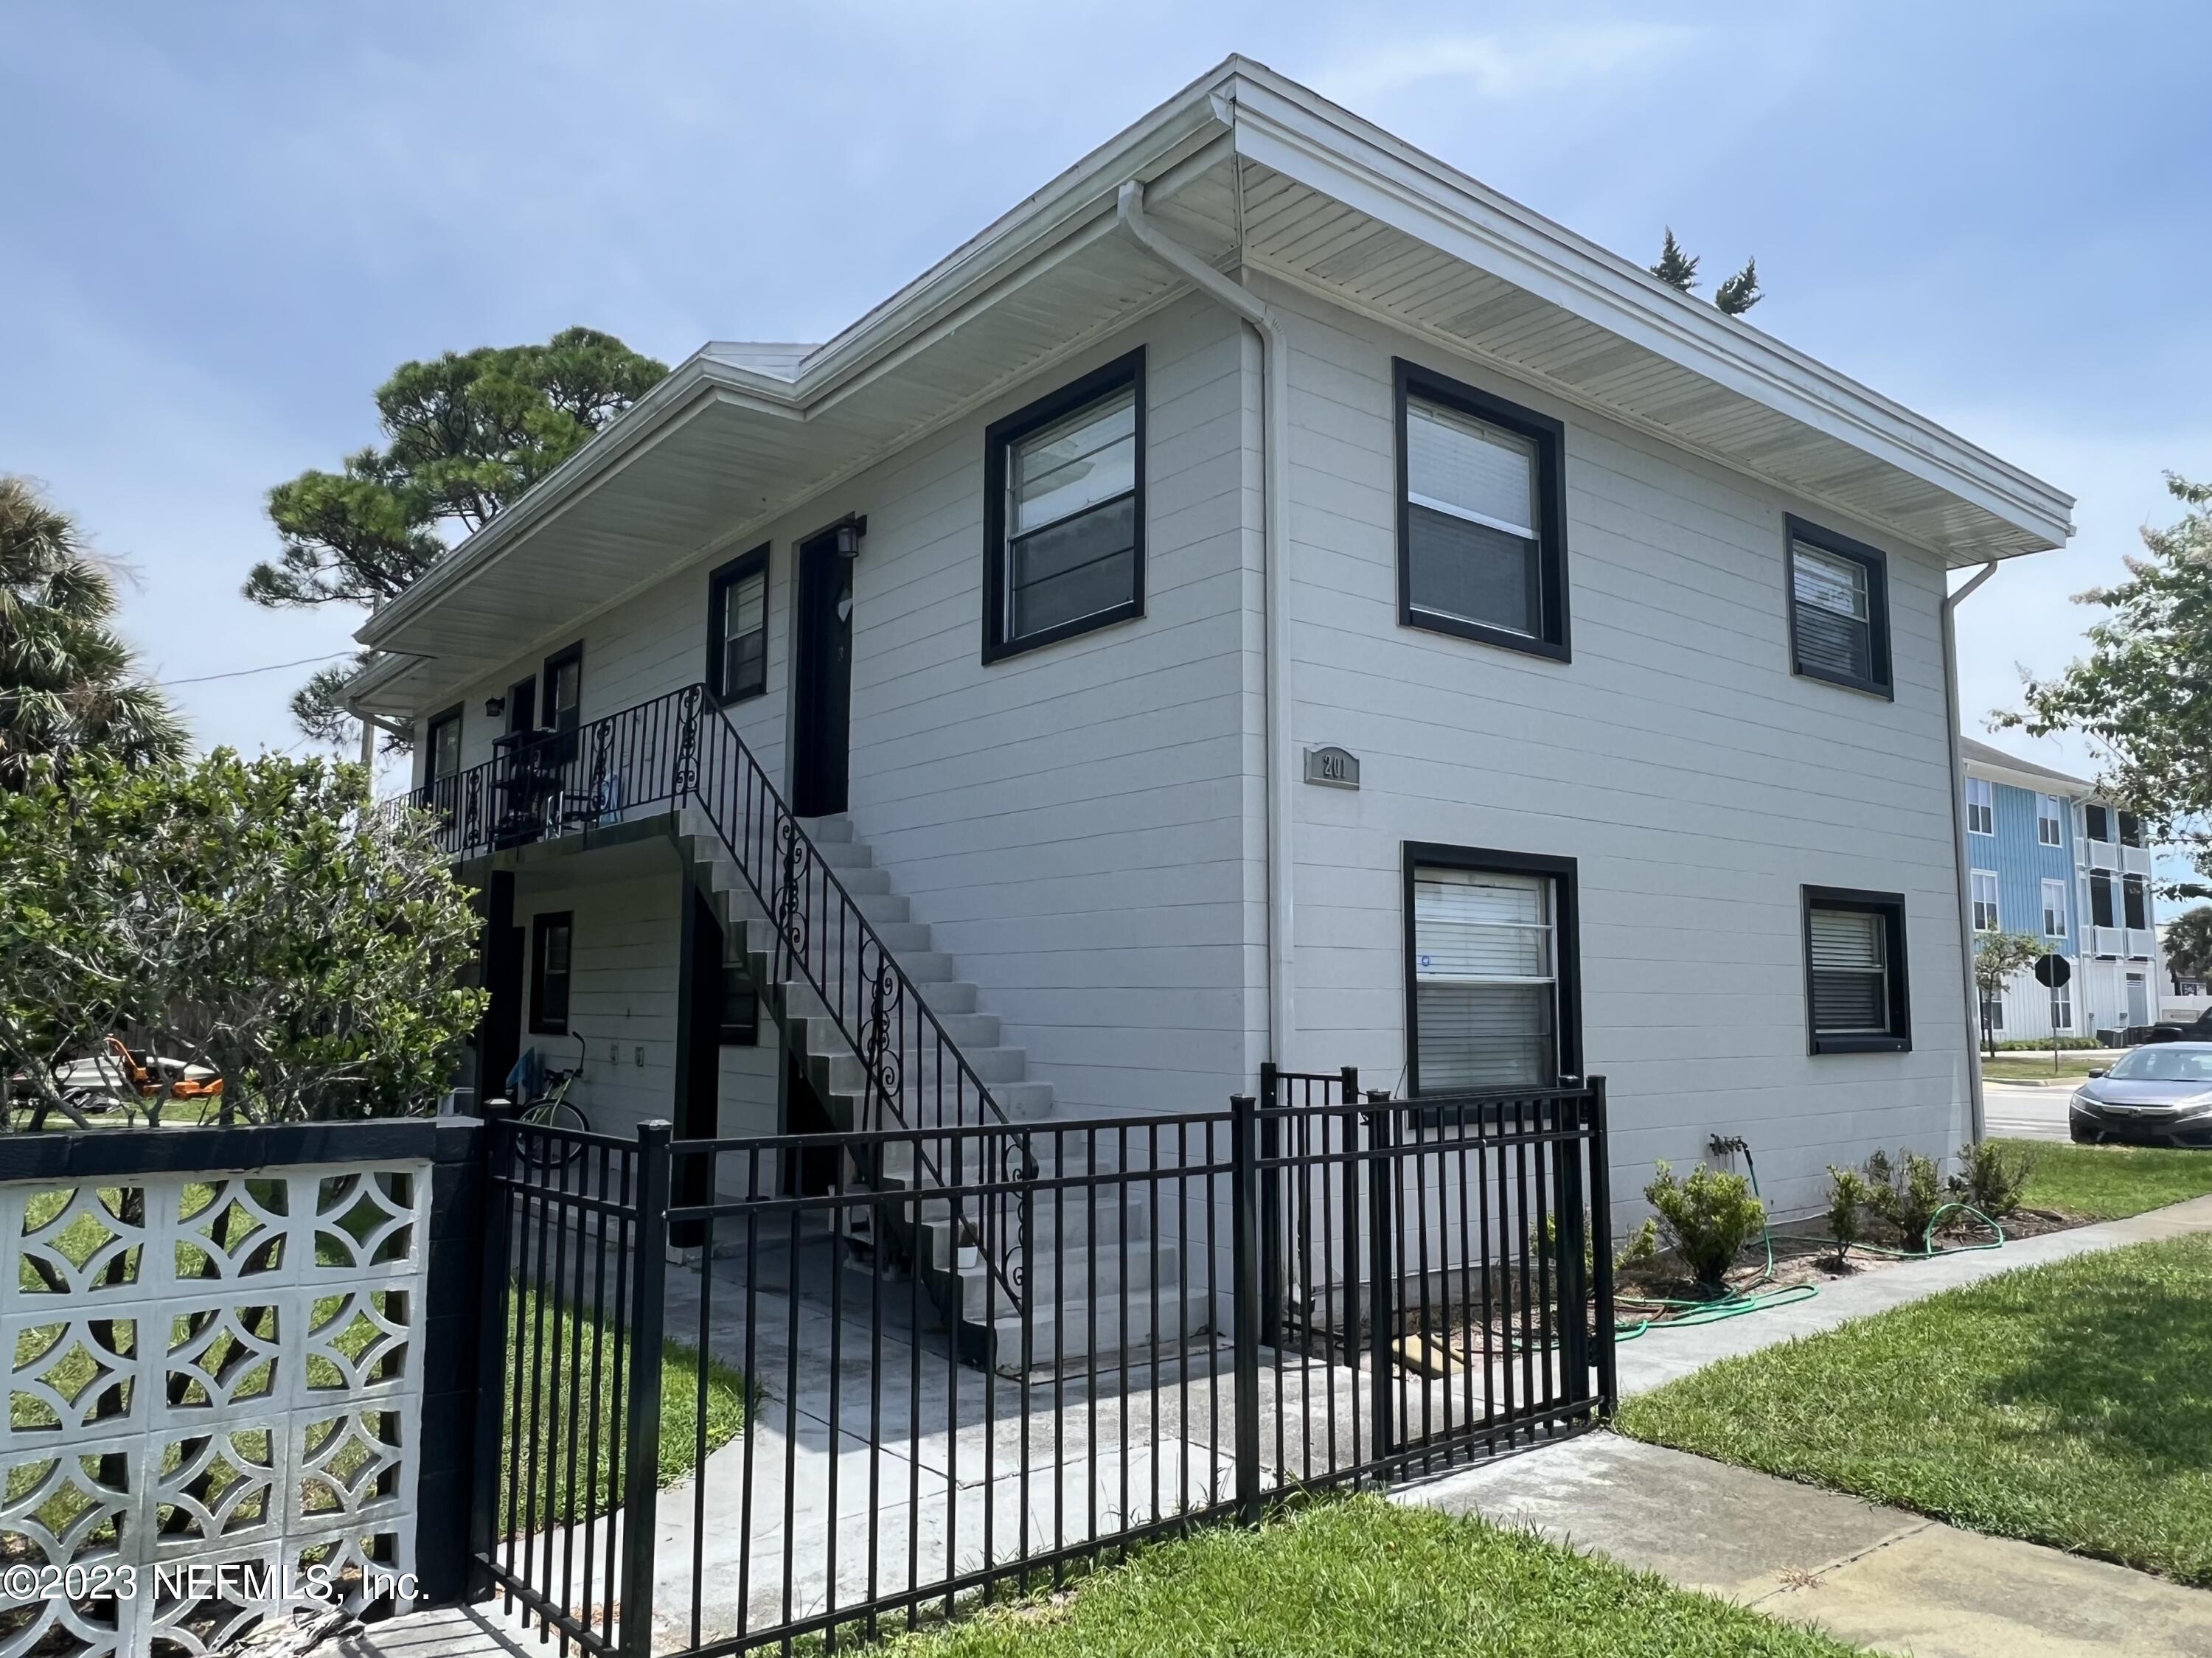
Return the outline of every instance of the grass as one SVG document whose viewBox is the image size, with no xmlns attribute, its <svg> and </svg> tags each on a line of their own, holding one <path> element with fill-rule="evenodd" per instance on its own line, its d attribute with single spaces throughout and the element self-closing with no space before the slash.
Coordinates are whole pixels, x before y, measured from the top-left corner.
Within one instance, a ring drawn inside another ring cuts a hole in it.
<svg viewBox="0 0 2212 1658">
<path fill-rule="evenodd" d="M 1477 1521 L 1359 1497 L 1319 1503 L 1255 1531 L 1223 1527 L 1150 1548 L 1052 1600 L 999 1606 L 961 1621 L 894 1640 L 882 1650 L 898 1658 L 1841 1658 L 1856 1649 L 1637 1572 Z"/>
<path fill-rule="evenodd" d="M 602 1515 L 620 1503 L 609 1485 L 617 1446 L 623 1439 L 613 1383 L 618 1357 L 629 1382 L 629 1359 L 615 1332 L 565 1303 L 520 1289 L 510 1297 L 507 1414 L 502 1423 L 501 1516 L 513 1513 L 518 1532 L 562 1524 Z M 684 1342 L 663 1342 L 658 1484 L 664 1487 L 695 1473 L 701 1403 L 700 1354 Z M 744 1431 L 750 1394 L 738 1370 L 709 1357 L 705 1376 L 706 1448 L 708 1455 Z M 596 1363 L 599 1384 L 594 1401 L 591 1386 Z"/>
<path fill-rule="evenodd" d="M 2205 1308 L 2212 1303 L 2212 1236 L 2184 1236 L 2018 1271 L 1813 1337 L 1716 1364 L 1623 1406 L 1616 1426 L 1640 1438 L 1920 1511 L 1972 1529 L 2040 1542 L 2212 1588 L 2212 1377 Z"/>
<path fill-rule="evenodd" d="M 2212 1193 L 2212 1151 L 2075 1145 L 2011 1139 L 2004 1144 L 2030 1152 L 2036 1160 L 2022 1198 L 2029 1206 L 2057 1209 L 2094 1219 L 2119 1218 Z"/>
<path fill-rule="evenodd" d="M 1982 1060 L 1984 1078 L 1992 1081 L 2049 1081 L 2054 1078 L 2077 1079 L 2087 1078 L 2092 1068 L 2105 1069 L 2113 1062 L 2109 1055 L 2061 1051 L 2055 1071 L 2048 1050 L 2042 1053 L 2010 1053 Z"/>
</svg>

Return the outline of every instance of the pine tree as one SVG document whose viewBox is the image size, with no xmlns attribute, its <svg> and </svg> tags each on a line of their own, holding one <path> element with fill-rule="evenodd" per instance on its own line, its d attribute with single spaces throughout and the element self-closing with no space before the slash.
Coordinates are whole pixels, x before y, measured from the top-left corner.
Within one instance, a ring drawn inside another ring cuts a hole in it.
<svg viewBox="0 0 2212 1658">
<path fill-rule="evenodd" d="M 1729 316 L 1740 316 L 1756 305 L 1762 296 L 1757 277 L 1755 258 L 1748 258 L 1742 270 L 1725 279 L 1716 290 L 1714 302 L 1717 308 Z"/>
<path fill-rule="evenodd" d="M 1681 292 L 1689 293 L 1696 288 L 1698 258 L 1684 253 L 1669 227 L 1665 230 L 1662 251 L 1659 259 L 1649 268 L 1652 275 Z"/>
</svg>

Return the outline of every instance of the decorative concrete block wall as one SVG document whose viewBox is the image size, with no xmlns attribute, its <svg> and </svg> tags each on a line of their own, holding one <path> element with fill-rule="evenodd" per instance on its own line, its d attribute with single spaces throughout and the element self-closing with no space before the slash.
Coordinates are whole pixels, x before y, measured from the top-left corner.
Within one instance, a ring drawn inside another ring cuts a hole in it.
<svg viewBox="0 0 2212 1658">
<path fill-rule="evenodd" d="M 169 1171 L 0 1181 L 0 1355 L 6 1357 L 6 1412 L 0 1414 L 0 1658 L 35 1652 L 150 1657 L 214 1651 L 261 1618 L 305 1596 L 361 1606 L 408 1599 L 415 1560 L 432 1179 L 425 1157 L 259 1167 L 249 1172 Z M 176 1144 L 232 1136 L 185 1129 L 160 1137 Z"/>
</svg>

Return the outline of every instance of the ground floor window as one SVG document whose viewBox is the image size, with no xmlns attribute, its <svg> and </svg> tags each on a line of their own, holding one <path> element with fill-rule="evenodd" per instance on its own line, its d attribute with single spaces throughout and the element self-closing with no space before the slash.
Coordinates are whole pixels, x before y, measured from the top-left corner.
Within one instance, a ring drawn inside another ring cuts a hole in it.
<svg viewBox="0 0 2212 1658">
<path fill-rule="evenodd" d="M 1406 848 L 1408 1091 L 1415 1095 L 1547 1087 L 1578 1072 L 1573 860 L 1417 844 Z"/>
<path fill-rule="evenodd" d="M 2051 993 L 2051 1014 L 2053 1028 L 2057 1032 L 2071 1030 L 2073 1024 L 2070 985 L 2057 987 Z"/>
<path fill-rule="evenodd" d="M 1814 1054 L 1909 1050 L 1910 1047 L 1903 896 L 1840 889 L 1807 887 L 1803 899 L 1809 1047 Z M 2002 1008 L 1988 1029 L 2002 1028 Z"/>
<path fill-rule="evenodd" d="M 2001 1034 L 2004 1029 L 2003 1004 L 2002 996 L 1995 997 L 1984 995 L 1981 1001 L 1981 1014 L 1984 1032 L 1990 1034 Z"/>
<path fill-rule="evenodd" d="M 573 912 L 541 913 L 533 920 L 532 936 L 530 1030 L 536 1034 L 568 1035 L 573 952 Z"/>
</svg>

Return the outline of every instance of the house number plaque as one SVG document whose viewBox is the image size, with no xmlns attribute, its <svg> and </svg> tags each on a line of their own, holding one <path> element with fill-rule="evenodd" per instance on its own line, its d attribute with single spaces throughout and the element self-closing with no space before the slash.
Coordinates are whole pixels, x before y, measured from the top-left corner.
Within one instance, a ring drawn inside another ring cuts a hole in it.
<svg viewBox="0 0 2212 1658">
<path fill-rule="evenodd" d="M 1342 747 L 1332 745 L 1304 750 L 1304 780 L 1314 784 L 1356 790 L 1360 786 L 1360 762 L 1358 757 Z"/>
</svg>

